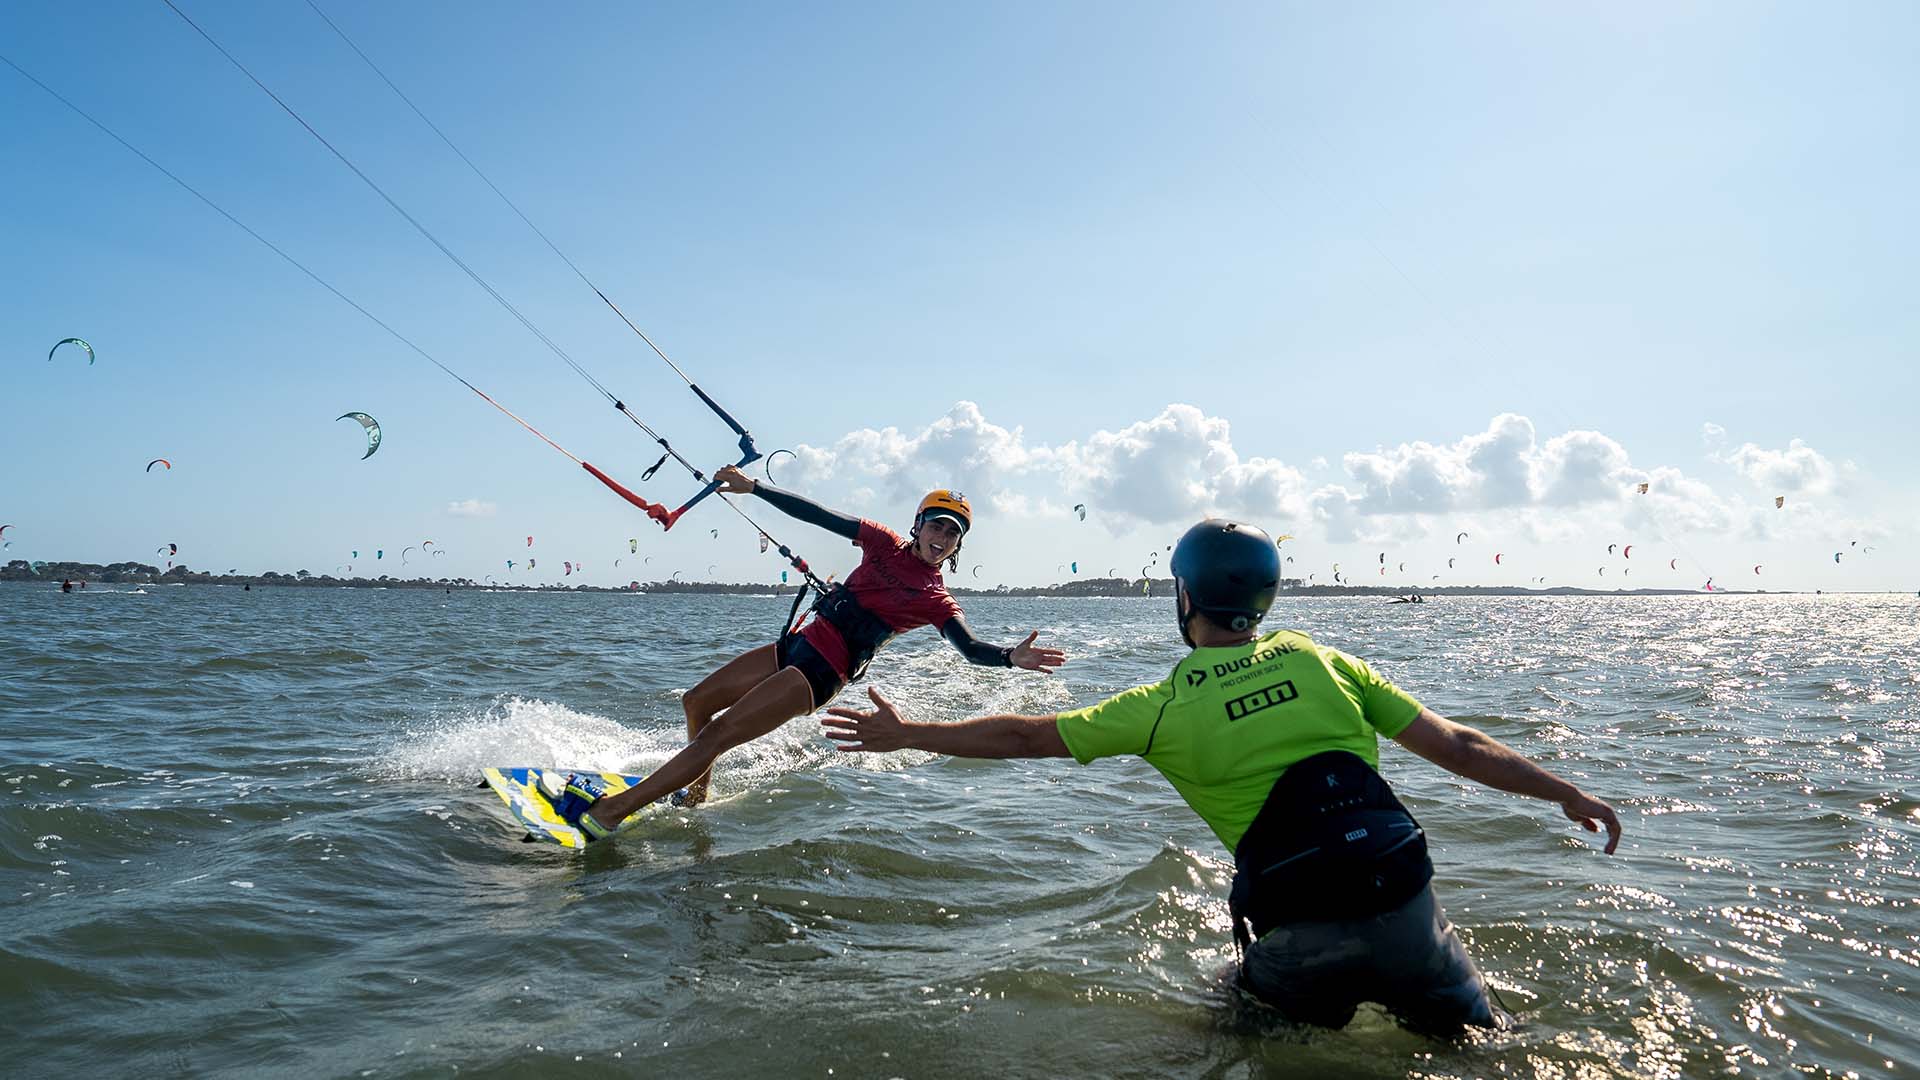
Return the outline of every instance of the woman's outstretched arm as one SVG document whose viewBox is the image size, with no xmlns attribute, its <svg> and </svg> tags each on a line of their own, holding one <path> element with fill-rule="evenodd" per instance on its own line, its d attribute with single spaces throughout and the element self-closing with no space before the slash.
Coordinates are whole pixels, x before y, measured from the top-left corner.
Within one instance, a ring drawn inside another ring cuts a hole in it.
<svg viewBox="0 0 1920 1080">
<path fill-rule="evenodd" d="M 721 490 L 733 494 L 754 494 L 795 519 L 814 525 L 853 541 L 858 542 L 860 519 L 824 507 L 804 497 L 757 482 L 732 465 L 717 470 L 716 477 Z"/>
</svg>

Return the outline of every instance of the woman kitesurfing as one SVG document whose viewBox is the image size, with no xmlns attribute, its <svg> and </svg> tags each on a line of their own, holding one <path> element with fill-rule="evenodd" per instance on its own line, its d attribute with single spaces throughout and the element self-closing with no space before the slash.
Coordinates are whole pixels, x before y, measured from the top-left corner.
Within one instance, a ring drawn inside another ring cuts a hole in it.
<svg viewBox="0 0 1920 1080">
<path fill-rule="evenodd" d="M 708 676 L 683 696 L 690 744 L 636 786 L 608 795 L 589 776 L 571 776 L 555 808 L 591 842 L 610 836 L 621 821 L 645 805 L 685 788 L 684 802 L 697 803 L 706 798 L 712 762 L 725 751 L 772 732 L 789 721 L 826 705 L 848 681 L 859 678 L 876 652 L 897 634 L 930 624 L 972 663 L 1050 672 L 1066 660 L 1062 650 L 1035 645 L 1037 630 L 1014 646 L 996 646 L 976 638 L 942 580 L 941 565 L 957 571 L 957 556 L 972 522 L 972 507 L 960 493 L 942 489 L 929 492 L 918 505 L 909 537 L 903 538 L 883 524 L 833 511 L 803 497 L 756 482 L 737 467 L 727 465 L 714 474 L 717 489 L 728 494 L 755 495 L 790 516 L 849 539 L 863 551 L 860 564 L 812 607 L 813 617 L 784 633 L 779 641 L 746 651 Z"/>
</svg>

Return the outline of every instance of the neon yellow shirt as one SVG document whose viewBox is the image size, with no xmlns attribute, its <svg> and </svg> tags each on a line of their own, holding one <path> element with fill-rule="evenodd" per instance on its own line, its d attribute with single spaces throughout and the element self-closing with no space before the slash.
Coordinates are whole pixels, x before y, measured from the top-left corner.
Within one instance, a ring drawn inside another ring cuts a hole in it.
<svg viewBox="0 0 1920 1080">
<path fill-rule="evenodd" d="M 1280 630 L 1239 646 L 1195 648 L 1162 683 L 1135 687 L 1092 706 L 1059 714 L 1056 728 L 1078 762 L 1126 754 L 1139 755 L 1159 771 L 1232 852 L 1263 805 L 1276 779 L 1291 764 L 1326 750 L 1348 750 L 1378 767 L 1377 737 L 1395 738 L 1420 714 L 1420 703 L 1351 655 L 1317 644 L 1301 632 Z"/>
</svg>

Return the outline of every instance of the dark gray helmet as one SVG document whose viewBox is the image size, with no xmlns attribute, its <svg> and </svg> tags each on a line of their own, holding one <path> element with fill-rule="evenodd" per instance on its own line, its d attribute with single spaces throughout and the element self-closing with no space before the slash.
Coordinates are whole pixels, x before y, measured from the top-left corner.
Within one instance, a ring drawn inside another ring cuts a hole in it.
<svg viewBox="0 0 1920 1080">
<path fill-rule="evenodd" d="M 1189 599 L 1190 610 L 1205 614 L 1209 620 L 1224 629 L 1243 632 L 1258 624 L 1271 606 L 1277 592 L 1281 566 L 1277 549 L 1269 534 L 1252 525 L 1211 518 L 1192 527 L 1175 546 L 1170 566 L 1173 578 Z M 1179 616 L 1183 639 L 1193 646 L 1188 630 L 1189 614 Z"/>
</svg>

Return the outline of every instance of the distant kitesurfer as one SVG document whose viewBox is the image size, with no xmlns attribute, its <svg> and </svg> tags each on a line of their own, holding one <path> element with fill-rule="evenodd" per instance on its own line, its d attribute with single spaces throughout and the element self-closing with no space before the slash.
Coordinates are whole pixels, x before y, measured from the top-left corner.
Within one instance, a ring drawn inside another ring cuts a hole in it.
<svg viewBox="0 0 1920 1080">
<path fill-rule="evenodd" d="M 1049 716 L 993 715 L 950 724 L 908 721 L 877 689 L 868 689 L 874 709 L 833 708 L 822 722 L 844 750 L 884 752 L 908 748 L 978 758 L 1140 756 L 1160 771 L 1235 857 L 1236 871 L 1229 906 L 1241 959 L 1239 983 L 1295 1022 L 1344 1027 L 1361 1001 L 1380 1002 L 1414 1030 L 1453 1035 L 1466 1026 L 1499 1026 L 1483 980 L 1434 898 L 1424 833 L 1377 772 L 1378 737 L 1385 737 L 1452 772 L 1500 790 L 1547 799 L 1590 831 L 1606 830 L 1608 854 L 1619 844 L 1620 826 L 1613 809 L 1483 733 L 1440 717 L 1357 659 L 1292 630 L 1256 631 L 1276 594 L 1280 569 L 1273 542 L 1253 526 L 1210 519 L 1182 538 L 1171 561 L 1181 636 L 1192 649 L 1165 681 L 1131 689 L 1092 706 Z"/>
<path fill-rule="evenodd" d="M 64 593 L 72 593 L 74 590 L 74 582 L 70 579 L 63 579 L 60 590 Z"/>
<path fill-rule="evenodd" d="M 885 525 L 836 512 L 797 495 L 755 481 L 731 465 L 715 473 L 721 492 L 757 495 L 786 514 L 849 539 L 862 550 L 861 563 L 813 607 L 813 617 L 775 643 L 757 647 L 733 659 L 684 694 L 682 701 L 691 742 L 637 786 L 604 797 L 588 779 L 572 777 L 559 804 L 560 812 L 591 842 L 608 836 L 621 821 L 643 806 L 685 787 L 684 802 L 697 803 L 706 797 L 712 763 L 721 753 L 759 737 L 826 704 L 849 681 L 860 678 L 876 651 L 898 634 L 930 624 L 972 663 L 1050 672 L 1065 660 L 1063 651 L 1035 645 L 1037 630 L 1015 646 L 998 646 L 976 639 L 942 580 L 941 563 L 957 570 L 957 556 L 972 521 L 971 505 L 959 493 L 936 489 L 920 501 L 909 537 L 904 539 Z"/>
</svg>

